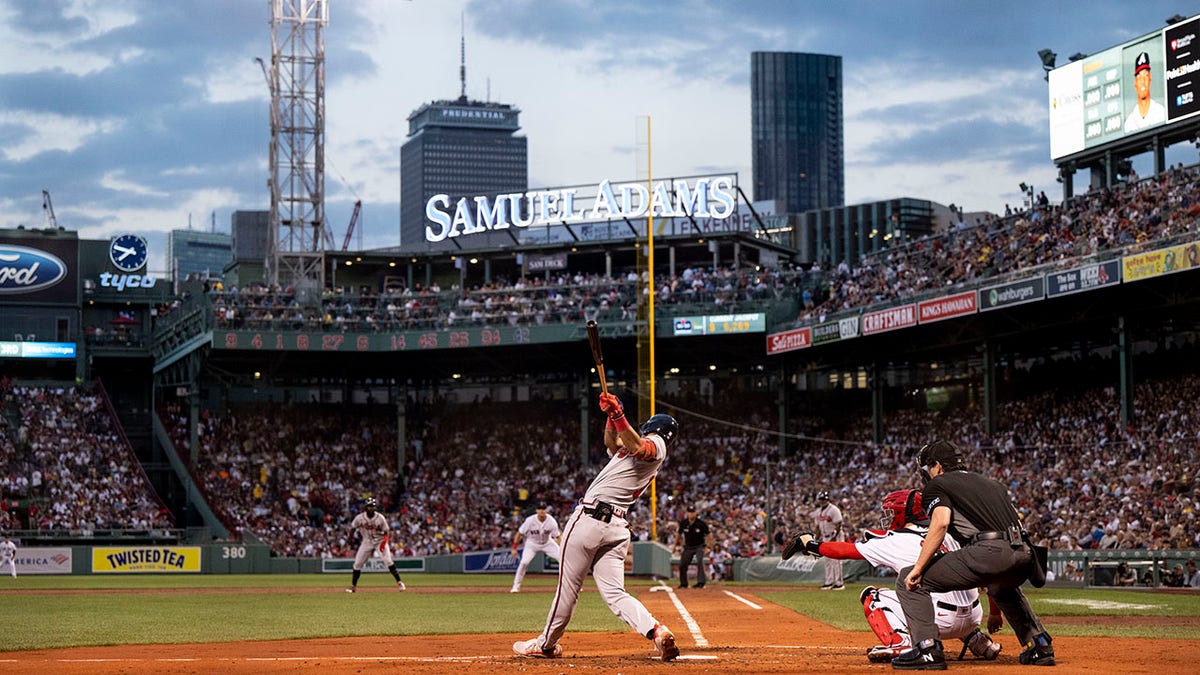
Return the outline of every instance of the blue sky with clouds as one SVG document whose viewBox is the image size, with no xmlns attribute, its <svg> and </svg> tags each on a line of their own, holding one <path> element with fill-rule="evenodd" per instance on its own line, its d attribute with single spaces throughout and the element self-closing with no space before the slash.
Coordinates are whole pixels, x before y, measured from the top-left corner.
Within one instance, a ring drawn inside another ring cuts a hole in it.
<svg viewBox="0 0 1200 675">
<path fill-rule="evenodd" d="M 991 212 L 1020 201 L 1021 181 L 1060 197 L 1049 152 L 1046 85 L 1036 50 L 1050 47 L 1064 64 L 1073 52 L 1091 53 L 1159 28 L 1168 16 L 1197 14 L 1195 3 L 1127 0 L 970 2 L 922 0 L 834 2 L 702 0 L 655 2 L 636 0 L 331 0 L 327 42 L 327 217 L 339 243 L 356 197 L 363 200 L 362 245 L 389 246 L 399 243 L 399 148 L 407 133 L 406 116 L 426 101 L 458 96 L 460 17 L 466 20 L 468 96 L 511 103 L 521 109 L 532 186 L 579 184 L 636 177 L 635 124 L 640 115 L 652 117 L 654 174 L 660 176 L 736 171 L 750 185 L 749 63 L 751 51 L 801 51 L 843 56 L 847 203 L 909 195 Z M 59 223 L 89 239 L 135 230 L 162 246 L 167 230 L 192 227 L 227 231 L 232 210 L 267 208 L 268 97 L 255 57 L 270 57 L 270 12 L 267 0 L 0 0 L 0 227 L 44 226 L 41 190 L 51 191 Z M 1196 148 L 1172 148 L 1168 161 L 1196 162 Z M 164 259 L 151 257 L 151 269 L 165 269 Z M 1149 174 L 1148 159 L 1134 165 Z"/>
</svg>

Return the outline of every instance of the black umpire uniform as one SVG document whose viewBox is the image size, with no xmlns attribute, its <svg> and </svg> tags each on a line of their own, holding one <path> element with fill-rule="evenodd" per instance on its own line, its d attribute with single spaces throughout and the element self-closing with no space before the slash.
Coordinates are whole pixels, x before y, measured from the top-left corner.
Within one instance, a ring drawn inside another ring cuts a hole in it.
<svg viewBox="0 0 1200 675">
<path fill-rule="evenodd" d="M 1022 664 L 1054 665 L 1054 654 L 1050 638 L 1019 588 L 1026 580 L 1044 573 L 1003 484 L 966 469 L 958 448 L 946 441 L 936 441 L 922 448 L 917 460 L 926 482 L 921 501 L 932 522 L 916 565 L 900 570 L 896 591 L 907 621 L 914 648 L 893 660 L 893 669 L 946 669 L 935 621 L 931 593 L 987 586 L 989 598 L 998 605 L 1024 647 L 1019 659 Z M 939 554 L 946 533 L 962 546 L 959 550 Z"/>
<path fill-rule="evenodd" d="M 693 559 L 696 559 L 697 573 L 696 588 L 703 588 L 706 583 L 706 576 L 704 560 L 704 554 L 710 532 L 708 525 L 696 513 L 696 509 L 687 509 L 687 516 L 679 522 L 680 534 L 684 540 L 680 558 L 680 588 L 688 588 L 688 569 Z"/>
</svg>

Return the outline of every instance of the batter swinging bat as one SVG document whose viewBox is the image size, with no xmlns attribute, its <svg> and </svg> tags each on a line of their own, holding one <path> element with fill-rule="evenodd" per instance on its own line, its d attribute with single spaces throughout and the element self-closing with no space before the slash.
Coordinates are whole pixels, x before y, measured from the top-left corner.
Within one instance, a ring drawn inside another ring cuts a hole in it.
<svg viewBox="0 0 1200 675">
<path fill-rule="evenodd" d="M 597 370 L 599 374 L 602 392 L 607 394 L 607 389 L 605 371 L 603 364 L 603 356 L 600 341 L 598 326 L 594 320 L 589 320 L 586 324 L 587 336 Z"/>
</svg>

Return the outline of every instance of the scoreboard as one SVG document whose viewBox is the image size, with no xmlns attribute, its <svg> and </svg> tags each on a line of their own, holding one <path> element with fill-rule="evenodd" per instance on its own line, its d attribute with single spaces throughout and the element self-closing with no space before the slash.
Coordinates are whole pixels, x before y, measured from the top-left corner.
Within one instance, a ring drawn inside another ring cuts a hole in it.
<svg viewBox="0 0 1200 675">
<path fill-rule="evenodd" d="M 1055 160 L 1119 140 L 1142 131 L 1171 124 L 1200 112 L 1200 105 L 1194 95 L 1200 81 L 1200 15 L 1054 69 L 1049 74 L 1049 118 L 1051 158 Z"/>
</svg>

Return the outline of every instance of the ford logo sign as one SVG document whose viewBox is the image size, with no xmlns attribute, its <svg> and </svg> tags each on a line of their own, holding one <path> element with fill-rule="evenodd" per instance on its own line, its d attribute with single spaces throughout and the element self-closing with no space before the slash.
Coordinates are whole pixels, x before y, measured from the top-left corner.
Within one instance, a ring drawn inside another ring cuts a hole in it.
<svg viewBox="0 0 1200 675">
<path fill-rule="evenodd" d="M 47 252 L 22 246 L 0 245 L 0 294 L 30 293 L 52 287 L 60 282 L 67 275 L 67 267 L 61 259 Z"/>
</svg>

